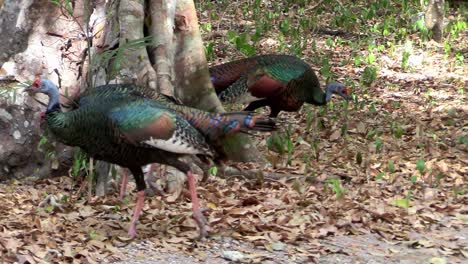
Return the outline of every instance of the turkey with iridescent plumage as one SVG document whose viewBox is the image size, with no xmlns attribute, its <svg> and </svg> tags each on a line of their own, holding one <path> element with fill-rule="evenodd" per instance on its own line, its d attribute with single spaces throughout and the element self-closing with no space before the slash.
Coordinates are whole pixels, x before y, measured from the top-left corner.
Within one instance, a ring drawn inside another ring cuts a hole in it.
<svg viewBox="0 0 468 264">
<path fill-rule="evenodd" d="M 275 123 L 271 118 L 258 116 L 248 112 L 226 113 L 210 113 L 176 104 L 164 96 L 159 96 L 154 100 L 150 99 L 136 87 L 132 85 L 107 85 L 88 89 L 76 99 L 74 109 L 68 112 L 63 112 L 60 107 L 58 87 L 51 81 L 44 79 L 37 79 L 25 90 L 33 94 L 38 93 L 48 94 L 49 99 L 45 119 L 48 128 L 59 141 L 71 146 L 78 146 L 95 159 L 109 162 L 130 169 L 135 179 L 138 193 L 138 197 L 129 229 L 129 236 L 133 238 L 136 234 L 136 225 L 143 206 L 146 186 L 143 173 L 142 166 L 152 163 L 159 163 L 175 167 L 187 175 L 192 202 L 193 216 L 199 227 L 201 236 L 207 236 L 206 228 L 207 222 L 199 207 L 194 178 L 189 165 L 180 159 L 183 155 L 199 155 L 205 158 L 218 159 L 223 158 L 221 140 L 228 135 L 249 130 L 264 131 L 273 131 L 276 127 Z"/>
<path fill-rule="evenodd" d="M 250 103 L 244 110 L 246 111 L 253 111 L 261 107 L 270 106 L 270 117 L 277 117 L 280 111 L 286 111 L 291 112 L 298 111 L 304 103 L 316 105 L 324 105 L 331 99 L 333 94 L 337 94 L 346 100 L 350 100 L 349 89 L 341 83 L 334 82 L 326 84 L 325 93 L 320 87 L 319 80 L 309 65 L 299 58 L 294 56 L 273 54 L 269 55 L 261 55 L 234 61 L 214 66 L 209 69 L 211 80 L 220 100 L 226 103 Z"/>
</svg>

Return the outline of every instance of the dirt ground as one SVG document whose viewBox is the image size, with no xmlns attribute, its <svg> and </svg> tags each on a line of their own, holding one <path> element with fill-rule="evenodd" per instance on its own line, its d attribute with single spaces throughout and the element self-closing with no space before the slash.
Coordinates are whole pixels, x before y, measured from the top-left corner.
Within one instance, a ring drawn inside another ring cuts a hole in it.
<svg viewBox="0 0 468 264">
<path fill-rule="evenodd" d="M 314 262 L 326 264 L 340 263 L 347 264 L 359 263 L 364 264 L 380 264 L 389 263 L 412 264 L 441 263 L 467 263 L 466 259 L 450 256 L 445 253 L 452 245 L 457 244 L 468 250 L 468 227 L 460 228 L 441 228 L 437 230 L 431 230 L 423 234 L 417 233 L 411 234 L 410 241 L 386 241 L 377 235 L 373 234 L 348 236 L 338 236 L 316 241 L 325 248 L 325 253 L 319 256 L 303 257 L 297 257 L 295 250 L 296 246 L 289 245 L 284 249 L 277 251 L 268 251 L 263 248 L 256 247 L 252 244 L 228 238 L 217 238 L 211 243 L 212 247 L 206 251 L 203 257 L 196 257 L 189 255 L 175 252 L 167 253 L 152 249 L 152 242 L 133 243 L 121 249 L 125 254 L 125 259 L 116 263 L 134 263 L 138 264 L 163 263 L 181 264 L 186 263 L 231 263 L 222 254 L 226 251 L 238 251 L 243 257 L 242 262 L 281 263 L 307 263 Z M 259 256 L 263 256 L 260 261 Z"/>
<path fill-rule="evenodd" d="M 468 30 L 462 29 L 445 44 L 421 41 L 418 33 L 394 24 L 390 35 L 374 31 L 393 23 L 410 23 L 410 17 L 399 18 L 399 14 L 361 21 L 368 37 L 355 34 L 353 38 L 314 34 L 308 29 L 297 34 L 295 39 L 288 32 L 299 27 L 300 18 L 314 18 L 315 8 L 301 10 L 297 5 L 290 8 L 306 15 L 283 11 L 285 1 L 268 1 L 267 7 L 257 7 L 258 17 L 270 19 L 266 11 L 272 11 L 271 21 L 266 21 L 265 26 L 273 25 L 273 29 L 263 32 L 260 39 L 254 43 L 246 35 L 255 37 L 250 1 L 231 1 L 222 13 L 209 1 L 203 1 L 209 7 L 199 15 L 203 30 L 203 39 L 212 45 L 213 64 L 240 58 L 254 45 L 257 53 L 291 53 L 286 48 L 300 40 L 305 44 L 301 57 L 317 72 L 322 83 L 327 79 L 343 82 L 351 88 L 354 98 L 349 104 L 335 98 L 325 107 L 306 105 L 297 113 L 280 113 L 282 129 L 274 135 L 257 136 L 254 142 L 272 165 L 265 168 L 252 164 L 229 164 L 244 170 L 262 170 L 254 178 L 241 175 L 226 178 L 214 177 L 196 187 L 201 206 L 210 209 L 207 215 L 211 230 L 209 239 L 200 242 L 193 239 L 198 235 L 197 227 L 191 217 L 191 205 L 187 194 L 147 198 L 137 227 L 138 237 L 133 241 L 128 240 L 126 231 L 136 198 L 130 183 L 128 196 L 120 201 L 115 192 L 104 197 L 87 197 L 86 183 L 67 175 L 58 178 L 27 182 L 14 180 L 0 184 L 0 263 L 96 263 L 100 262 L 125 263 L 227 263 L 234 260 L 251 263 L 468 263 L 468 107 L 466 93 L 468 81 L 467 55 Z M 319 18 L 322 25 L 336 21 L 336 12 L 324 4 L 325 13 Z M 367 8 L 366 1 L 353 1 L 343 18 Z M 55 196 L 61 206 L 39 206 L 48 194 Z M 269 178 L 272 173 L 287 175 L 283 178 Z M 394 18 L 398 21 L 380 21 L 384 18 Z M 216 20 L 211 18 L 213 14 L 222 14 Z M 290 16 L 290 24 L 281 23 Z M 235 105 L 229 109 L 239 110 L 241 106 Z"/>
</svg>

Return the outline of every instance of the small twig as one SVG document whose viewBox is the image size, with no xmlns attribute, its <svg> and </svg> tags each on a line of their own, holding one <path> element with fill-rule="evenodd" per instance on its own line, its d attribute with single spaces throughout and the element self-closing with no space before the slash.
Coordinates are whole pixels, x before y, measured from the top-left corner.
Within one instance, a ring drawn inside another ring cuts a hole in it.
<svg viewBox="0 0 468 264">
<path fill-rule="evenodd" d="M 48 104 L 44 103 L 36 98 L 33 97 L 34 100 L 40 104 L 45 107 L 47 107 L 47 105 Z"/>
<path fill-rule="evenodd" d="M 88 201 L 91 201 L 92 197 L 93 183 L 94 174 L 93 176 L 94 168 L 93 166 L 94 160 L 91 156 L 89 163 L 89 167 L 88 182 Z"/>
<path fill-rule="evenodd" d="M 258 174 L 261 173 L 263 174 L 263 178 L 269 180 L 278 180 L 285 179 L 289 180 L 293 179 L 302 178 L 306 177 L 303 175 L 296 175 L 279 173 L 271 172 L 266 172 L 259 170 L 240 170 L 236 168 L 230 166 L 226 166 L 224 170 L 224 174 L 219 176 L 224 177 L 240 177 L 251 180 L 257 180 L 258 178 Z"/>
<path fill-rule="evenodd" d="M 57 37 L 61 38 L 65 38 L 64 34 L 61 34 L 53 32 L 48 31 L 47 33 L 46 31 L 46 35 Z"/>
<path fill-rule="evenodd" d="M 10 75 L 6 76 L 1 76 L 0 78 L 0 82 L 15 82 L 17 81 L 15 77 L 16 76 Z"/>
<path fill-rule="evenodd" d="M 320 5 L 321 5 L 324 0 L 320 0 L 320 1 L 308 9 L 312 10 L 316 8 Z"/>
<path fill-rule="evenodd" d="M 60 73 L 56 67 L 53 71 L 56 73 L 58 80 L 58 85 L 61 89 L 62 85 L 62 79 Z"/>
</svg>

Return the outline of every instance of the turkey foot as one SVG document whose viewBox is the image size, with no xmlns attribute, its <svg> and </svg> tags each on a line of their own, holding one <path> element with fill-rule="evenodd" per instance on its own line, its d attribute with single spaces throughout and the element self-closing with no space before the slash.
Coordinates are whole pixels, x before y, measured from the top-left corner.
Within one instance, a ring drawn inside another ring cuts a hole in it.
<svg viewBox="0 0 468 264">
<path fill-rule="evenodd" d="M 193 217 L 199 227 L 200 231 L 200 238 L 205 238 L 208 234 L 207 228 L 208 222 L 203 214 L 203 210 L 200 209 L 197 195 L 195 182 L 195 178 L 192 172 L 188 170 L 187 174 L 189 189 L 191 197 L 192 205 Z"/>
<path fill-rule="evenodd" d="M 204 212 L 208 209 L 199 209 L 195 211 L 193 211 L 193 217 L 197 224 L 200 230 L 200 234 L 199 238 L 201 239 L 207 236 L 208 236 L 208 232 L 207 225 L 208 227 L 208 222 L 206 218 L 203 213 Z"/>
<path fill-rule="evenodd" d="M 138 221 L 140 215 L 144 204 L 145 194 L 144 190 L 137 192 L 137 202 L 134 209 L 133 215 L 129 228 L 128 233 L 129 237 L 133 239 L 136 235 L 136 225 Z"/>
<path fill-rule="evenodd" d="M 44 200 L 39 203 L 38 207 L 45 207 L 48 205 L 52 206 L 52 210 L 50 211 L 55 211 L 56 208 L 60 210 L 62 212 L 64 212 L 63 206 L 58 201 L 57 203 L 57 198 L 55 198 L 55 196 L 51 194 L 49 194 Z"/>
</svg>

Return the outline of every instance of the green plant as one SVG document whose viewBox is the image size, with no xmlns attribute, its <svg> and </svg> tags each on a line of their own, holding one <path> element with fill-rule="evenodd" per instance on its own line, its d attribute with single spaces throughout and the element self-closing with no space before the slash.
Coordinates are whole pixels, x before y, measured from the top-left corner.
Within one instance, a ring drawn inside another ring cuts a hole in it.
<svg viewBox="0 0 468 264">
<path fill-rule="evenodd" d="M 394 204 L 395 206 L 407 209 L 410 207 L 410 202 L 412 193 L 411 190 L 409 190 L 404 198 L 399 198 L 395 199 Z"/>
<path fill-rule="evenodd" d="M 376 136 L 380 136 L 384 133 L 380 130 L 376 129 L 370 129 L 367 134 L 367 136 L 366 136 L 368 140 L 373 140 Z"/>
<path fill-rule="evenodd" d="M 289 18 L 286 18 L 282 21 L 281 22 L 279 26 L 280 31 L 285 35 L 289 35 L 290 27 L 290 25 Z"/>
<path fill-rule="evenodd" d="M 333 77 L 333 75 L 331 71 L 331 66 L 327 57 L 323 57 L 322 60 L 322 66 L 320 70 L 321 75 L 326 78 L 327 81 Z"/>
<path fill-rule="evenodd" d="M 78 177 L 80 171 L 88 168 L 88 157 L 86 153 L 84 152 L 79 148 L 75 148 L 73 160 L 72 172 L 71 173 L 74 178 Z"/>
<path fill-rule="evenodd" d="M 371 64 L 373 64 L 374 63 L 376 58 L 375 54 L 371 51 L 372 52 L 369 52 L 365 59 L 365 62 L 370 65 Z"/>
<path fill-rule="evenodd" d="M 227 35 L 230 42 L 235 45 L 238 50 L 247 56 L 252 56 L 256 54 L 256 50 L 254 46 L 249 43 L 250 41 L 250 36 L 246 33 L 242 33 L 238 34 L 237 32 L 230 30 Z"/>
<path fill-rule="evenodd" d="M 357 152 L 356 157 L 355 159 L 357 164 L 360 165 L 361 165 L 363 160 L 362 155 L 362 153 L 361 152 Z"/>
<path fill-rule="evenodd" d="M 354 54 L 352 55 L 354 59 L 354 66 L 359 66 L 361 65 L 363 60 L 362 61 L 362 57 L 358 54 Z"/>
<path fill-rule="evenodd" d="M 405 129 L 401 126 L 399 125 L 394 121 L 392 121 L 390 127 L 390 131 L 393 136 L 398 139 L 400 139 L 403 135 L 405 133 Z"/>
<path fill-rule="evenodd" d="M 289 125 L 284 133 L 275 132 L 271 136 L 267 138 L 267 145 L 268 149 L 279 153 L 281 156 L 285 154 L 287 155 L 287 164 L 290 165 L 292 161 L 293 157 L 294 149 L 294 144 L 292 140 L 291 129 L 291 125 Z"/>
<path fill-rule="evenodd" d="M 453 187 L 453 191 L 455 198 L 458 198 L 458 196 L 461 196 L 465 194 L 468 189 L 468 186 L 464 185 L 465 186 L 455 186 Z"/>
<path fill-rule="evenodd" d="M 375 144 L 376 151 L 377 153 L 381 152 L 383 145 L 383 140 L 380 138 L 376 138 L 375 141 L 374 145 Z"/>
<path fill-rule="evenodd" d="M 383 179 L 384 175 L 385 177 L 385 173 L 383 172 L 381 172 L 376 175 L 376 180 L 380 180 Z"/>
<path fill-rule="evenodd" d="M 328 178 L 326 181 L 329 185 L 335 194 L 337 199 L 341 199 L 345 193 L 346 192 L 344 188 L 342 187 L 340 179 L 334 178 Z"/>
<path fill-rule="evenodd" d="M 291 124 L 289 124 L 285 132 L 286 132 L 283 138 L 284 142 L 286 143 L 287 157 L 287 164 L 290 166 L 293 158 L 292 154 L 294 153 L 294 145 L 292 139 L 291 128 L 292 130 Z"/>
<path fill-rule="evenodd" d="M 37 150 L 39 151 L 43 151 L 42 146 L 46 145 L 48 143 L 48 139 L 47 136 L 43 135 L 42 134 L 38 143 Z"/>
<path fill-rule="evenodd" d="M 425 25 L 424 18 L 422 17 L 418 19 L 413 26 L 413 30 L 418 31 L 419 31 L 419 35 L 422 41 L 426 41 L 430 39 L 430 32 Z"/>
<path fill-rule="evenodd" d="M 333 49 L 335 45 L 333 40 L 329 38 L 327 38 L 325 42 L 326 46 L 327 46 L 331 49 Z"/>
<path fill-rule="evenodd" d="M 117 205 L 112 206 L 111 209 L 111 210 L 115 212 L 119 212 L 121 210 L 121 206 L 117 204 Z"/>
<path fill-rule="evenodd" d="M 407 70 L 409 65 L 408 63 L 410 57 L 413 52 L 413 49 L 412 42 L 408 40 L 409 41 L 406 41 L 403 53 L 402 54 L 402 59 L 401 66 L 403 70 Z"/>
<path fill-rule="evenodd" d="M 425 169 L 426 169 L 426 165 L 423 159 L 418 159 L 416 163 L 416 167 L 420 174 L 422 175 Z"/>
<path fill-rule="evenodd" d="M 373 66 L 367 66 L 364 70 L 363 75 L 362 73 L 361 81 L 367 86 L 368 86 L 374 82 L 377 78 L 377 67 Z"/>
<path fill-rule="evenodd" d="M 217 166 L 213 166 L 209 168 L 208 172 L 210 176 L 216 176 L 218 172 L 218 168 Z"/>
<path fill-rule="evenodd" d="M 282 155 L 284 154 L 284 144 L 282 138 L 279 134 L 279 133 L 276 132 L 271 135 L 271 136 L 267 138 L 266 142 L 267 144 L 267 148 L 272 151 L 274 151 Z"/>
<path fill-rule="evenodd" d="M 57 6 L 65 8 L 69 15 L 73 15 L 73 11 L 72 2 L 74 1 L 70 0 L 50 0 L 52 4 L 57 5 Z"/>
<path fill-rule="evenodd" d="M 459 17 L 456 21 L 450 23 L 449 26 L 448 26 L 451 37 L 455 39 L 459 37 L 459 33 L 468 28 L 467 25 L 467 23 L 463 20 L 464 19 Z"/>
<path fill-rule="evenodd" d="M 99 67 L 97 66 L 102 65 L 111 65 L 109 74 L 112 76 L 116 75 L 119 71 L 122 63 L 125 63 L 124 58 L 124 51 L 139 48 L 152 45 L 153 36 L 152 35 L 143 38 L 120 43 L 118 48 L 114 49 L 109 49 L 101 53 L 96 54 L 91 62 L 91 68 Z"/>
<path fill-rule="evenodd" d="M 395 169 L 393 160 L 388 160 L 388 162 L 387 169 L 389 173 L 394 173 Z"/>
<path fill-rule="evenodd" d="M 341 135 L 344 139 L 346 135 L 348 130 L 348 123 L 346 122 L 344 122 L 341 127 Z"/>
<path fill-rule="evenodd" d="M 205 42 L 204 49 L 205 47 L 205 56 L 206 54 L 207 61 L 213 61 L 215 57 L 214 46 L 214 42 Z"/>
<path fill-rule="evenodd" d="M 466 147 L 468 147 L 468 136 L 461 136 L 457 138 L 457 142 L 458 144 L 462 144 Z"/>
<path fill-rule="evenodd" d="M 23 89 L 31 84 L 30 80 L 29 82 L 21 83 L 18 85 L 12 85 L 4 84 L 0 82 L 0 97 L 2 98 L 6 98 L 8 103 L 15 104 L 16 102 L 18 91 Z"/>
<path fill-rule="evenodd" d="M 94 230 L 91 230 L 89 233 L 89 238 L 92 240 L 94 240 L 98 238 L 99 237 L 98 233 Z"/>
<path fill-rule="evenodd" d="M 463 65 L 464 61 L 465 58 L 461 52 L 456 52 L 455 56 L 456 60 L 456 64 L 460 66 Z"/>
</svg>

